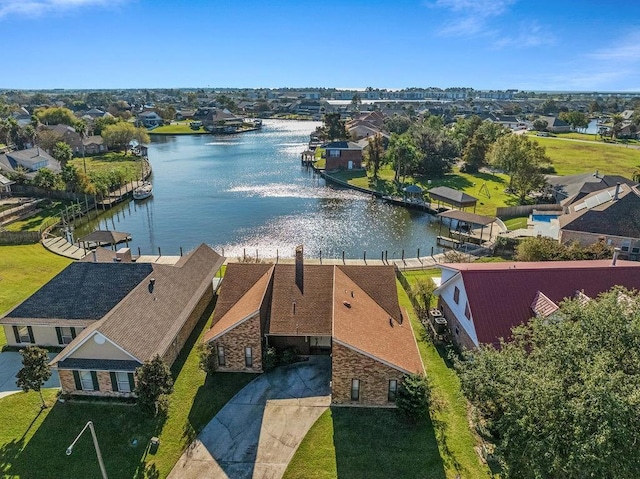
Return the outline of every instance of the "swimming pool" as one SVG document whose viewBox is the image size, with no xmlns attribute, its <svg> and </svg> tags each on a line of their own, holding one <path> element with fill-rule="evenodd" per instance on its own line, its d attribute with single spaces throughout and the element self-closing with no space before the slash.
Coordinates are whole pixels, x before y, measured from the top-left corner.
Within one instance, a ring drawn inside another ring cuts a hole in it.
<svg viewBox="0 0 640 479">
<path fill-rule="evenodd" d="M 560 215 L 554 214 L 532 214 L 531 216 L 531 220 L 535 222 L 546 222 L 550 223 L 552 219 L 556 219 Z"/>
</svg>

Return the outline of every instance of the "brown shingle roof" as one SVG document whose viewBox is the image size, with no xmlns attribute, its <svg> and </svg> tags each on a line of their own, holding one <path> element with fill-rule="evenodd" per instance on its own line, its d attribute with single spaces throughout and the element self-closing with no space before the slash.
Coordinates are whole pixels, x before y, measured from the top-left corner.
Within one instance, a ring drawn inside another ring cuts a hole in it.
<svg viewBox="0 0 640 479">
<path fill-rule="evenodd" d="M 332 311 L 333 266 L 327 265 L 304 265 L 304 287 L 302 293 L 295 283 L 295 264 L 277 264 L 274 269 L 273 298 L 270 313 L 269 334 L 278 335 L 318 335 L 331 336 Z"/>
<path fill-rule="evenodd" d="M 401 316 L 397 298 L 395 276 L 380 278 L 376 281 L 388 291 L 385 296 L 395 295 L 395 309 L 399 314 L 393 317 L 373 298 L 348 275 L 343 272 L 341 267 L 336 267 L 333 305 L 334 309 L 333 339 L 349 347 L 353 348 L 387 364 L 408 373 L 420 373 L 424 371 L 417 346 L 407 313 Z M 370 277 L 377 278 L 371 272 Z"/>
<path fill-rule="evenodd" d="M 267 270 L 262 276 L 255 280 L 255 278 L 262 268 L 245 268 L 250 265 L 241 264 L 239 268 L 233 267 L 229 276 L 224 276 L 237 280 L 241 276 L 245 277 L 250 287 L 244 295 L 232 304 L 230 308 L 224 307 L 224 314 L 220 313 L 216 306 L 211 328 L 204 336 L 203 341 L 208 342 L 218 337 L 239 324 L 245 319 L 259 311 L 265 297 L 271 277 L 272 277 L 273 267 Z M 218 301 L 222 301 L 224 305 L 230 304 L 227 296 L 236 296 L 236 291 L 226 287 L 226 279 L 222 282 L 222 287 Z M 228 268 L 232 266 L 231 263 Z"/>
<path fill-rule="evenodd" d="M 137 287 L 105 317 L 98 331 L 141 361 L 151 360 L 156 354 L 163 355 L 168 349 L 195 306 L 211 283 L 215 274 L 224 262 L 223 258 L 206 245 L 202 244 L 192 252 L 181 267 L 153 264 L 153 273 L 148 277 L 156 280 L 152 289 L 149 281 L 144 281 Z"/>
<path fill-rule="evenodd" d="M 393 266 L 336 266 L 339 269 L 352 279 L 366 294 L 375 299 L 378 304 L 391 316 L 395 318 L 399 318 L 401 312 L 399 307 L 395 285 L 396 276 L 395 271 Z"/>
<path fill-rule="evenodd" d="M 273 265 L 267 264 L 250 264 L 228 263 L 223 280 L 220 286 L 219 296 L 216 303 L 216 307 L 214 312 L 213 323 L 223 317 L 252 287 L 263 275 L 273 267 Z"/>
</svg>

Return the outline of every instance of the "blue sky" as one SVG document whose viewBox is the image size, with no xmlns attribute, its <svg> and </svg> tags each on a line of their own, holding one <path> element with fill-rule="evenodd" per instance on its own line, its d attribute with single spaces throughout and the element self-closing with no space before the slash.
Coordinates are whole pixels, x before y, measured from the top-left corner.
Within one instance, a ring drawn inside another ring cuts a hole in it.
<svg viewBox="0 0 640 479">
<path fill-rule="evenodd" d="M 478 89 L 498 89 L 608 91 L 640 91 L 640 1 L 542 0 L 381 0 L 377 1 L 227 0 L 0 0 L 0 49 L 3 68 L 0 77 L 0 88 L 25 88 L 254 87 L 296 87 L 307 86 L 357 88 L 450 87 L 472 87 Z"/>
</svg>

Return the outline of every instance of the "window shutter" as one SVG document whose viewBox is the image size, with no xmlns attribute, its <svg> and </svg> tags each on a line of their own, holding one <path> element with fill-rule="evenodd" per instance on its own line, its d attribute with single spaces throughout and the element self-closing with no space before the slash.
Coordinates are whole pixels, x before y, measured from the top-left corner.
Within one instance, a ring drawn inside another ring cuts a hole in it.
<svg viewBox="0 0 640 479">
<path fill-rule="evenodd" d="M 134 374 L 132 373 L 128 373 L 128 378 L 131 392 L 134 392 L 135 390 L 135 381 Z"/>
<path fill-rule="evenodd" d="M 93 387 L 95 391 L 99 391 L 100 390 L 98 381 L 97 376 L 97 372 L 95 371 L 90 371 L 91 376 L 93 384 Z"/>
<path fill-rule="evenodd" d="M 35 342 L 32 328 L 31 326 L 27 326 L 29 338 L 30 343 L 34 344 Z"/>
<path fill-rule="evenodd" d="M 118 386 L 117 380 L 117 376 L 115 372 L 110 372 L 110 376 L 112 387 L 112 391 L 117 392 L 119 391 Z"/>
<path fill-rule="evenodd" d="M 76 390 L 80 391 L 81 389 L 82 391 L 82 385 L 80 379 L 79 372 L 75 370 L 72 371 L 73 374 Z"/>
<path fill-rule="evenodd" d="M 72 339 L 75 339 L 76 337 L 76 329 L 75 327 L 71 327 L 73 328 L 69 328 L 71 329 L 71 333 Z"/>
<path fill-rule="evenodd" d="M 62 332 L 60 327 L 55 327 L 57 338 L 59 345 L 62 345 L 63 343 Z"/>
<path fill-rule="evenodd" d="M 16 343 L 20 343 L 21 342 L 18 327 L 16 326 L 12 326 L 15 338 Z"/>
</svg>

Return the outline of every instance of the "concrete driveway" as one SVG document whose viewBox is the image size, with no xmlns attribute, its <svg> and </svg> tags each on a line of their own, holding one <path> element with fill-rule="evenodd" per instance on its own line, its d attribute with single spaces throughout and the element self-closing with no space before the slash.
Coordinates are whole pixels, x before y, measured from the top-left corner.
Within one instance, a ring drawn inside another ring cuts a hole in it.
<svg viewBox="0 0 640 479">
<path fill-rule="evenodd" d="M 19 352 L 11 352 L 8 351 L 0 353 L 0 398 L 1 398 L 22 390 L 16 386 L 16 375 L 22 367 L 22 358 Z M 57 371 L 52 371 L 52 375 L 42 388 L 56 388 L 60 387 L 59 379 Z M 49 358 L 52 359 L 57 355 L 54 353 L 49 353 Z"/>
<path fill-rule="evenodd" d="M 225 405 L 184 453 L 168 477 L 170 479 L 212 478 L 229 479 L 276 479 L 281 478 L 300 443 L 310 428 L 330 404 L 330 357 L 312 357 L 309 361 L 278 368 L 271 372 L 260 376 L 244 388 Z"/>
</svg>

